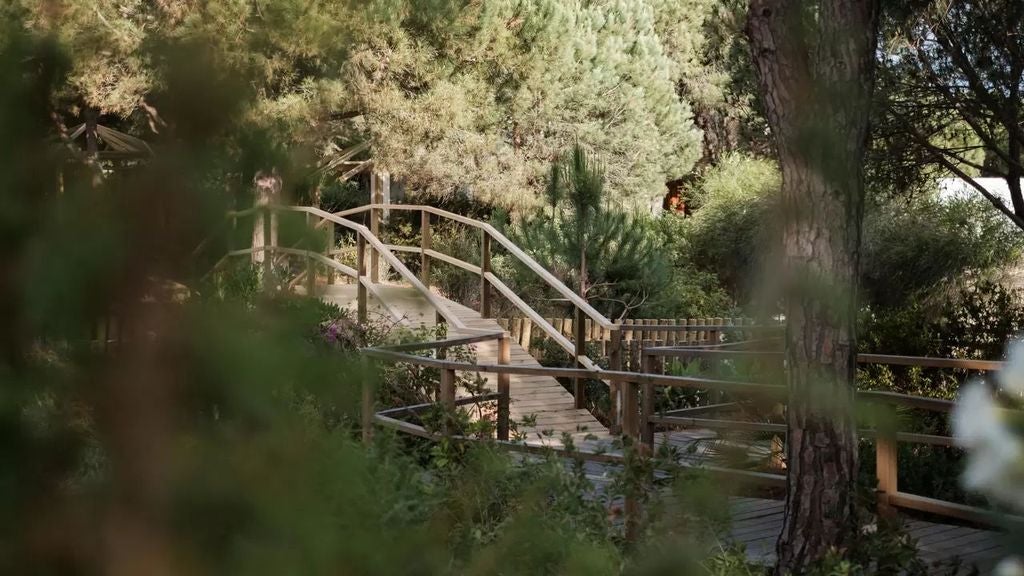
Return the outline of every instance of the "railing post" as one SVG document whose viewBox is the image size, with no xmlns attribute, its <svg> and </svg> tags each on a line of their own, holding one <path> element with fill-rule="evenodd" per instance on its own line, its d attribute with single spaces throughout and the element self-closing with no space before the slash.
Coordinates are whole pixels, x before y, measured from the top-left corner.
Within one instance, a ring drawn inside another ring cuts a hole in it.
<svg viewBox="0 0 1024 576">
<path fill-rule="evenodd" d="M 510 375 L 506 373 L 499 373 L 497 376 L 497 391 L 499 395 L 497 410 L 497 439 L 500 441 L 508 441 L 510 429 Z M 498 365 L 508 365 L 510 362 L 510 335 L 506 332 L 502 337 L 498 339 Z"/>
<path fill-rule="evenodd" d="M 640 413 L 640 434 L 642 443 L 648 446 L 653 452 L 654 442 L 654 425 L 649 421 L 654 413 L 654 384 L 645 381 L 641 388 Z M 649 375 L 655 373 L 657 361 L 656 357 L 646 353 L 643 359 L 643 372 Z"/>
<path fill-rule="evenodd" d="M 365 323 L 368 317 L 367 302 L 367 290 L 364 283 L 366 279 L 366 241 L 364 237 L 361 233 L 357 233 L 357 318 L 360 323 Z"/>
<path fill-rule="evenodd" d="M 425 210 L 421 210 L 421 263 L 420 278 L 422 283 L 429 288 L 430 286 L 430 258 L 426 252 L 432 248 L 432 233 L 431 228 L 430 213 Z"/>
<path fill-rule="evenodd" d="M 612 382 L 609 384 L 611 423 L 610 430 L 612 434 L 620 434 L 622 429 L 622 402 L 621 398 L 622 384 L 618 382 Z M 613 371 L 622 371 L 622 339 L 621 320 L 616 321 L 617 326 L 611 330 L 610 337 L 609 360 L 609 368 Z"/>
<path fill-rule="evenodd" d="M 491 288 L 487 275 L 491 270 L 491 240 L 490 236 L 486 230 L 481 230 L 481 267 L 480 282 L 481 304 L 481 316 L 487 318 L 491 318 Z"/>
<path fill-rule="evenodd" d="M 878 514 L 883 515 L 890 515 L 895 513 L 890 498 L 898 492 L 898 445 L 894 423 L 889 421 L 879 421 L 877 426 L 876 445 L 876 472 L 878 483 Z"/>
<path fill-rule="evenodd" d="M 327 220 L 326 223 L 326 238 L 325 257 L 326 257 L 333 262 L 334 260 L 335 239 L 336 225 L 333 221 Z M 333 285 L 335 282 L 335 269 L 328 264 L 326 274 L 326 281 L 328 285 Z"/>
<path fill-rule="evenodd" d="M 577 306 L 574 325 L 576 365 L 577 368 L 584 368 L 579 358 L 586 355 L 586 345 L 587 339 L 585 325 L 586 315 L 582 308 Z M 586 379 L 580 378 L 574 378 L 574 388 L 575 408 L 580 409 L 586 408 Z"/>
<path fill-rule="evenodd" d="M 380 218 L 381 220 L 380 208 L 374 207 L 370 211 L 370 231 L 375 238 L 380 239 Z M 375 284 L 379 282 L 379 256 L 375 250 L 370 253 L 370 281 Z M 382 201 L 378 187 L 374 186 L 374 190 L 372 196 L 372 204 L 375 206 L 380 205 Z M 376 175 L 371 173 L 371 181 L 375 181 Z"/>
<path fill-rule="evenodd" d="M 304 233 L 311 236 L 307 236 L 305 261 L 306 271 L 306 295 L 311 297 L 314 296 L 316 285 L 316 272 L 314 262 L 311 255 L 314 246 L 310 245 L 312 241 L 313 234 L 313 230 L 310 225 L 311 219 L 311 214 L 305 211 L 305 217 L 306 229 Z"/>
<path fill-rule="evenodd" d="M 630 381 L 622 383 L 623 393 L 623 417 L 622 434 L 630 440 L 625 442 L 626 450 L 631 450 L 638 455 L 638 425 L 637 386 L 635 382 Z M 640 513 L 640 504 L 635 489 L 627 485 L 624 503 L 625 537 L 628 542 L 635 541 L 639 527 Z"/>
<path fill-rule="evenodd" d="M 271 283 L 272 267 L 272 263 L 274 252 L 272 249 L 272 214 L 270 208 L 265 208 L 263 220 L 263 258 L 262 262 L 263 274 L 263 288 L 265 292 L 270 292 L 272 288 Z"/>
<path fill-rule="evenodd" d="M 444 420 L 442 426 L 442 431 L 445 436 L 449 436 L 453 433 L 452 426 L 452 415 L 455 408 L 455 383 L 456 377 L 454 369 L 442 368 L 441 372 L 440 387 L 440 402 L 444 410 Z"/>
</svg>

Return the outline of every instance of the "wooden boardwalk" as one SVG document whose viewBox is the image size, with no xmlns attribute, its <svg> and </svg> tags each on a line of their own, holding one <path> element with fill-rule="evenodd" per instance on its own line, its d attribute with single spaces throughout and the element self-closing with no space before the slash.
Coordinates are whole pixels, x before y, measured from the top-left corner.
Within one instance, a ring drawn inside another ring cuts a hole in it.
<svg viewBox="0 0 1024 576">
<path fill-rule="evenodd" d="M 935 565 L 937 573 L 942 566 L 948 566 L 957 558 L 961 560 L 964 567 L 963 574 L 967 574 L 970 567 L 976 567 L 980 574 L 989 574 L 996 563 L 1008 554 L 1008 549 L 1001 533 L 964 526 L 909 519 L 904 519 L 904 527 L 917 544 L 921 559 L 930 565 Z M 775 543 L 782 528 L 784 503 L 780 501 L 751 498 L 732 498 L 730 536 L 733 542 L 743 546 L 750 560 L 758 563 L 771 564 L 775 559 Z"/>
<path fill-rule="evenodd" d="M 524 441 L 531 445 L 560 446 L 563 433 L 570 435 L 578 448 L 587 451 L 610 451 L 613 438 L 606 428 L 587 410 L 574 408 L 573 396 L 553 377 L 512 375 L 510 379 L 510 418 L 517 421 L 533 415 L 537 425 L 519 429 L 525 436 Z M 954 558 L 960 557 L 966 566 L 976 566 L 981 574 L 989 574 L 994 564 L 1006 554 L 1002 536 L 996 532 L 963 526 L 907 519 L 906 526 L 911 536 L 916 539 L 923 561 L 948 564 Z M 744 548 L 750 561 L 770 565 L 775 559 L 774 544 L 782 528 L 783 502 L 773 500 L 733 497 L 730 502 L 732 522 L 727 540 Z M 435 325 L 436 312 L 423 297 L 410 287 L 378 284 L 370 298 L 370 313 L 393 319 L 411 327 Z M 658 434 L 657 444 L 666 442 L 676 448 L 683 461 L 697 465 L 703 459 L 703 441 L 716 438 L 714 431 L 690 429 Z M 482 318 L 479 312 L 451 301 L 450 308 L 468 328 L 494 330 L 501 329 L 495 320 Z M 325 300 L 354 309 L 356 294 L 355 284 L 340 284 L 326 287 Z M 607 484 L 612 465 L 587 463 L 587 475 L 598 488 Z M 492 341 L 473 345 L 478 363 L 493 363 L 497 362 L 497 344 Z M 512 364 L 533 366 L 540 365 L 523 347 L 513 341 L 510 348 Z M 487 385 L 492 391 L 497 389 L 492 376 Z M 454 330 L 449 336 L 463 335 Z"/>
<path fill-rule="evenodd" d="M 526 444 L 561 447 L 563 435 L 568 433 L 577 447 L 588 450 L 607 449 L 612 439 L 607 429 L 587 409 L 575 409 L 573 396 L 554 377 L 510 375 L 510 419 L 517 423 L 530 416 L 533 426 L 518 426 Z M 435 313 L 426 300 L 411 288 L 381 284 L 377 287 L 379 295 L 387 300 L 387 307 L 376 298 L 371 297 L 374 313 L 392 317 L 398 314 L 408 326 L 435 326 Z M 451 302 L 449 307 L 469 329 L 502 330 L 496 320 L 482 318 L 479 313 L 467 307 Z M 328 286 L 324 299 L 342 306 L 352 306 L 356 298 L 355 285 L 342 285 Z M 540 366 L 539 362 L 514 340 L 510 345 L 510 362 L 517 365 Z M 473 345 L 477 361 L 481 363 L 497 363 L 497 342 L 485 342 Z M 488 390 L 497 391 L 497 384 L 495 375 L 486 375 Z M 448 336 L 466 336 L 453 329 Z"/>
</svg>

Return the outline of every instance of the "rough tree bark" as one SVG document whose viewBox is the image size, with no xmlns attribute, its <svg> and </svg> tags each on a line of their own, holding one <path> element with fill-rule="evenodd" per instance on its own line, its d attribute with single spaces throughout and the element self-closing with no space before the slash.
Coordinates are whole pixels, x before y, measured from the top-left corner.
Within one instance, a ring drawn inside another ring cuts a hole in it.
<svg viewBox="0 0 1024 576">
<path fill-rule="evenodd" d="M 852 530 L 857 452 L 854 404 L 856 288 L 864 191 L 862 165 L 866 147 L 877 25 L 877 6 L 874 0 L 751 0 L 747 28 L 767 116 L 773 132 L 783 178 L 781 195 L 787 330 L 786 337 L 787 383 L 789 387 L 787 464 L 788 478 L 784 526 L 777 545 L 779 574 L 801 573 L 834 546 L 842 547 Z"/>
</svg>

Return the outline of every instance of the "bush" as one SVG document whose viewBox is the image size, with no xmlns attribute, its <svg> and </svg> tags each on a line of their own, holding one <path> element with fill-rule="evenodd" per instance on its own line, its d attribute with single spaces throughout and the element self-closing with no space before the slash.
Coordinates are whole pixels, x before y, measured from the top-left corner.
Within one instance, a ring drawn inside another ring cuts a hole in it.
<svg viewBox="0 0 1024 576">
<path fill-rule="evenodd" d="M 357 181 L 353 180 L 341 181 L 335 180 L 321 187 L 319 194 L 319 208 L 332 213 L 358 207 L 367 204 L 368 193 L 361 189 Z"/>
<path fill-rule="evenodd" d="M 959 200 L 943 203 L 931 198 L 918 198 L 908 201 L 891 201 L 869 205 L 865 219 L 862 254 L 862 285 L 866 301 L 873 306 L 892 307 L 907 305 L 915 305 L 915 301 L 930 301 L 940 305 L 969 283 L 980 279 L 993 278 L 1019 262 L 1024 251 L 1024 241 L 1018 231 L 1000 215 L 979 200 Z"/>
<path fill-rule="evenodd" d="M 862 314 L 860 332 L 861 352 L 872 353 L 974 359 L 1000 359 L 1006 341 L 1024 329 L 1024 290 L 1006 288 L 990 281 L 980 281 L 962 288 L 943 299 L 925 292 L 898 307 L 865 309 Z M 963 453 L 958 449 L 906 444 L 900 444 L 900 484 L 906 491 L 942 499 L 975 504 L 984 504 L 979 498 L 967 494 L 956 481 L 963 469 Z M 936 369 L 880 365 L 863 365 L 858 368 L 858 387 L 865 389 L 878 389 L 953 400 L 971 374 L 964 370 Z M 948 417 L 944 414 L 906 410 L 899 413 L 902 428 L 915 433 L 949 435 Z M 874 456 L 872 448 L 862 451 L 862 465 L 870 468 Z"/>
<path fill-rule="evenodd" d="M 775 202 L 780 184 L 780 175 L 772 162 L 733 154 L 710 171 L 694 194 L 695 210 L 690 218 L 681 218 L 666 214 L 664 226 L 676 240 L 673 246 L 677 268 L 690 268 L 715 275 L 721 282 L 726 292 L 736 301 L 746 304 L 755 294 L 755 281 L 773 253 L 768 248 L 779 245 L 775 225 L 777 221 Z"/>
</svg>

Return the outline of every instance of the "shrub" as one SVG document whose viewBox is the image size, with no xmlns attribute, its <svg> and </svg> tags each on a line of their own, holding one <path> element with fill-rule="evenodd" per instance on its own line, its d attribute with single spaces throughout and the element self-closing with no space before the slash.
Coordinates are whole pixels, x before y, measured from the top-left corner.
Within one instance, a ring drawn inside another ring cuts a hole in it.
<svg viewBox="0 0 1024 576">
<path fill-rule="evenodd" d="M 367 203 L 367 193 L 360 189 L 358 182 L 354 180 L 339 181 L 334 180 L 319 189 L 319 208 L 329 212 L 336 212 L 358 207 Z"/>
<path fill-rule="evenodd" d="M 736 154 L 728 157 L 718 166 L 711 170 L 694 194 L 695 210 L 690 218 L 682 218 L 666 215 L 665 227 L 677 240 L 673 247 L 677 267 L 687 267 L 713 274 L 719 279 L 727 292 L 737 301 L 745 303 L 754 295 L 756 278 L 773 253 L 768 249 L 779 244 L 775 234 L 776 214 L 775 201 L 780 184 L 779 172 L 771 162 Z"/>
<path fill-rule="evenodd" d="M 862 352 L 905 355 L 978 359 L 999 359 L 1005 342 L 1024 328 L 1024 291 L 1005 287 L 987 280 L 964 286 L 944 299 L 924 292 L 899 307 L 866 309 L 862 314 L 860 343 Z M 963 453 L 958 449 L 918 445 L 900 444 L 900 485 L 908 492 L 954 501 L 979 504 L 981 500 L 968 494 L 955 482 L 963 469 Z M 858 368 L 858 387 L 866 389 L 881 389 L 916 395 L 954 399 L 969 376 L 968 371 L 879 365 L 863 365 Z M 906 410 L 899 413 L 902 427 L 908 431 L 944 435 L 949 434 L 948 417 L 944 414 Z M 862 466 L 870 468 L 874 455 L 871 446 L 862 450 Z"/>
<path fill-rule="evenodd" d="M 1018 263 L 1024 250 L 1024 243 L 1018 231 L 1001 216 L 978 200 L 958 200 L 942 203 L 929 197 L 870 204 L 865 218 L 862 254 L 862 284 L 865 300 L 873 306 L 892 307 L 907 305 L 916 305 L 916 301 L 931 301 L 940 306 L 957 292 L 978 279 L 991 279 Z"/>
</svg>

